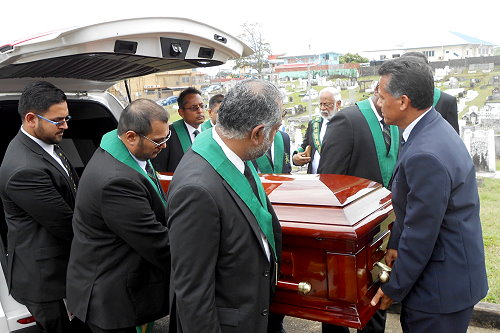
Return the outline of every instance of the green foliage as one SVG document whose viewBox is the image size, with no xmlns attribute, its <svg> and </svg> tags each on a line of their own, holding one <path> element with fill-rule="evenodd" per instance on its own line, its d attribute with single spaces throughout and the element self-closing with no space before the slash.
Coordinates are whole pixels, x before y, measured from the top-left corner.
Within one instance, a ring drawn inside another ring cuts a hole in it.
<svg viewBox="0 0 500 333">
<path fill-rule="evenodd" d="M 483 178 L 479 180 L 479 193 L 481 205 L 481 210 L 480 214 L 483 230 L 483 235 L 485 250 L 487 275 L 489 284 L 489 292 L 483 301 L 500 304 L 500 258 L 497 253 L 500 253 L 500 232 L 498 228 L 498 217 L 500 214 L 500 207 L 497 202 L 500 202 L 500 179 Z M 497 160 L 497 165 L 500 163 Z"/>
<path fill-rule="evenodd" d="M 349 63 L 365 63 L 369 62 L 369 58 L 365 58 L 356 53 L 357 54 L 345 53 L 347 54 L 342 55 L 339 60 L 340 64 Z"/>
</svg>

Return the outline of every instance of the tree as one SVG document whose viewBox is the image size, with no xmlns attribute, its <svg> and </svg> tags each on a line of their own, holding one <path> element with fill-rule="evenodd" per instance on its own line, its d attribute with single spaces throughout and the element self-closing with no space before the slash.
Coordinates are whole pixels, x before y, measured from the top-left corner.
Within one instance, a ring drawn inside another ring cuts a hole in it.
<svg viewBox="0 0 500 333">
<path fill-rule="evenodd" d="M 256 70 L 260 76 L 262 73 L 263 69 L 267 67 L 268 63 L 268 57 L 271 53 L 270 44 L 266 42 L 262 36 L 261 28 L 260 24 L 256 23 L 245 23 L 242 25 L 243 33 L 238 37 L 248 44 L 249 47 L 253 49 L 255 53 L 249 56 L 236 59 L 234 69 L 240 68 L 249 67 Z"/>
<path fill-rule="evenodd" d="M 341 56 L 340 57 L 340 61 L 339 59 L 340 64 L 349 63 L 365 63 L 369 62 L 369 58 L 365 58 L 356 53 L 356 54 L 347 53 Z"/>
</svg>

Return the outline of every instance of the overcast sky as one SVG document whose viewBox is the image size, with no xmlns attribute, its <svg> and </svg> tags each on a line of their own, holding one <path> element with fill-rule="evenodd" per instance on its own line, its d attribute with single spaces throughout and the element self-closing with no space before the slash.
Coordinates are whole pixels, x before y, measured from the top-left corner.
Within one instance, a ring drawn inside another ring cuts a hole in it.
<svg viewBox="0 0 500 333">
<path fill-rule="evenodd" d="M 304 0 L 300 1 L 264 0 L 184 0 L 180 1 L 164 0 L 119 0 L 89 0 L 77 1 L 59 0 L 29 1 L 2 0 L 0 7 L 2 15 L 0 22 L 0 45 L 28 36 L 56 29 L 124 18 L 147 16 L 186 17 L 209 24 L 235 36 L 241 34 L 241 25 L 245 22 L 261 24 L 264 38 L 270 43 L 273 53 L 303 54 L 312 51 L 358 52 L 364 50 L 386 48 L 402 42 L 422 37 L 437 31 L 455 31 L 496 44 L 500 46 L 500 0 L 467 0 L 463 1 L 451 0 L 383 0 L 377 1 L 357 0 Z"/>
</svg>

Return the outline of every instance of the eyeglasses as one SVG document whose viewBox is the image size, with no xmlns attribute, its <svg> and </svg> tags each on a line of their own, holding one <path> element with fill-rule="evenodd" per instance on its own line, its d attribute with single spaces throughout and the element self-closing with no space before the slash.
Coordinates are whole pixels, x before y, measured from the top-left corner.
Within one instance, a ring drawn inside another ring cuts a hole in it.
<svg viewBox="0 0 500 333">
<path fill-rule="evenodd" d="M 38 114 L 34 113 L 36 116 L 59 127 L 60 126 L 64 123 L 66 123 L 70 121 L 72 117 L 68 115 L 63 120 L 57 121 L 58 122 L 46 118 Z"/>
<path fill-rule="evenodd" d="M 202 104 L 192 106 L 188 108 L 183 107 L 183 109 L 192 111 L 194 112 L 198 110 L 199 109 L 204 109 L 206 107 L 205 104 L 202 103 Z"/>
<path fill-rule="evenodd" d="M 330 108 L 334 106 L 336 104 L 334 103 L 319 103 L 319 106 L 322 107 Z"/>
<path fill-rule="evenodd" d="M 287 114 L 287 110 L 284 110 L 282 113 L 282 118 L 284 118 Z"/>
<path fill-rule="evenodd" d="M 163 140 L 159 142 L 156 141 L 151 139 L 144 135 L 140 134 L 138 135 L 144 138 L 149 141 L 155 145 L 155 147 L 158 147 L 164 144 L 170 139 L 171 135 L 172 132 L 170 130 L 166 138 Z"/>
</svg>

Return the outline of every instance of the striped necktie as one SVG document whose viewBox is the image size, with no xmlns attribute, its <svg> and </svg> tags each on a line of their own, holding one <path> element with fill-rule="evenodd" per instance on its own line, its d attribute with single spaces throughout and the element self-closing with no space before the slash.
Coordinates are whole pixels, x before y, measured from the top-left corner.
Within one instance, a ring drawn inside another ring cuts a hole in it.
<svg viewBox="0 0 500 333">
<path fill-rule="evenodd" d="M 68 159 L 59 145 L 55 144 L 54 147 L 54 151 L 60 159 L 63 165 L 66 170 L 72 186 L 75 193 L 77 188 L 76 183 L 78 181 L 78 177 L 71 166 Z"/>
<path fill-rule="evenodd" d="M 382 123 L 383 128 L 382 133 L 383 131 L 383 136 L 384 142 L 386 146 L 387 152 L 391 151 L 390 150 L 391 142 L 391 138 L 390 129 L 389 125 L 385 124 L 383 117 L 380 121 L 381 125 Z"/>
</svg>

